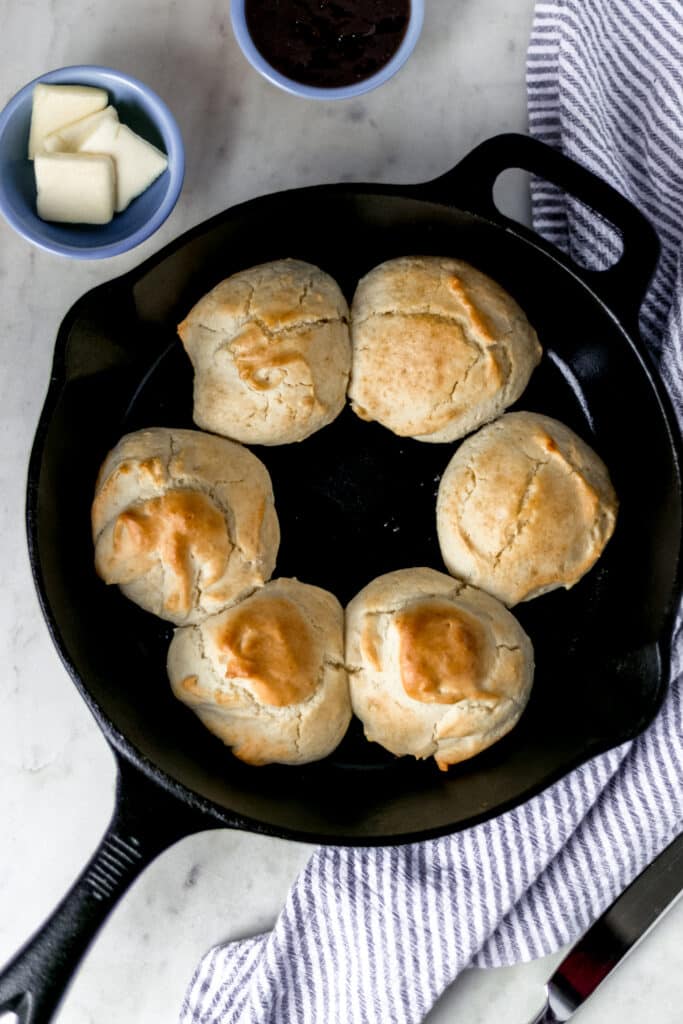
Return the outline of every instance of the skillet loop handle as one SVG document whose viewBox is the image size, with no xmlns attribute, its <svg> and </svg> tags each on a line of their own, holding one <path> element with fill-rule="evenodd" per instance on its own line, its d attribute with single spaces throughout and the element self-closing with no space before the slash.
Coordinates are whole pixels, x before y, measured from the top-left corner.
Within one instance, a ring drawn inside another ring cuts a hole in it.
<svg viewBox="0 0 683 1024">
<path fill-rule="evenodd" d="M 499 212 L 494 202 L 493 188 L 499 175 L 507 169 L 520 168 L 548 181 L 579 200 L 599 217 L 611 224 L 622 236 L 623 250 L 618 262 L 604 272 L 578 268 L 576 272 L 616 314 L 630 321 L 632 326 L 637 326 L 638 313 L 648 285 L 656 268 L 660 247 L 656 232 L 645 216 L 612 186 L 558 150 L 526 135 L 504 134 L 489 139 L 477 147 L 452 170 L 425 185 L 425 189 L 437 198 L 511 226 L 518 232 L 520 226 Z M 536 245 L 540 237 L 532 232 Z"/>
<path fill-rule="evenodd" d="M 120 762 L 116 801 L 112 820 L 98 848 L 78 879 L 51 916 L 0 974 L 0 1014 L 7 1011 L 15 1013 L 21 1024 L 47 1024 L 53 1017 L 78 965 L 90 942 L 120 897 L 145 867 L 163 850 L 185 835 L 212 826 L 199 812 L 190 810 L 125 762 Z"/>
</svg>

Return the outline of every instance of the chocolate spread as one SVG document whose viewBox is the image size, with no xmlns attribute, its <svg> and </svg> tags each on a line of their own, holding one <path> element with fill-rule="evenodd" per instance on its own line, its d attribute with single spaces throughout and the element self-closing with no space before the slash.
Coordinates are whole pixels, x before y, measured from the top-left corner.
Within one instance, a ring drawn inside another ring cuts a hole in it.
<svg viewBox="0 0 683 1024">
<path fill-rule="evenodd" d="M 388 62 L 398 49 L 405 34 L 410 14 L 410 0 L 245 0 L 245 12 L 248 29 L 257 48 L 272 66 L 287 77 L 307 85 L 331 88 L 351 85 L 372 76 Z"/>
</svg>

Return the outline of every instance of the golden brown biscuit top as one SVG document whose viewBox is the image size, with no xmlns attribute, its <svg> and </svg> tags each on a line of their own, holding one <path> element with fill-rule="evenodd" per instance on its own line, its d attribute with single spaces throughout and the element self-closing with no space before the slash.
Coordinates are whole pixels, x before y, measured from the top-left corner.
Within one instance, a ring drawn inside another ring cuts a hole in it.
<svg viewBox="0 0 683 1024">
<path fill-rule="evenodd" d="M 414 603 L 394 615 L 394 627 L 398 634 L 400 675 L 405 691 L 412 699 L 427 703 L 452 704 L 464 699 L 489 699 L 495 695 L 485 691 L 482 686 L 489 666 L 489 644 L 485 629 L 476 618 L 447 601 L 432 598 Z"/>
<path fill-rule="evenodd" d="M 106 472 L 107 461 L 100 468 L 96 484 L 96 491 L 91 510 L 91 518 L 94 536 L 97 537 L 104 528 L 110 517 L 109 504 L 122 482 L 123 478 L 136 474 L 141 486 L 161 487 L 166 481 L 166 471 L 163 461 L 157 457 L 151 457 L 139 460 L 125 460 L 112 471 Z"/>
<path fill-rule="evenodd" d="M 497 415 L 519 395 L 541 352 L 533 330 L 515 301 L 487 277 L 461 261 L 436 258 L 413 257 L 387 261 L 370 271 L 359 283 L 352 305 L 352 337 L 355 357 L 349 393 L 353 409 L 363 419 L 376 419 L 400 436 L 415 436 L 423 440 L 444 440 L 463 435 Z"/>
<path fill-rule="evenodd" d="M 288 367 L 298 363 L 308 382 L 312 383 L 312 378 L 304 354 L 301 350 L 302 339 L 296 337 L 292 340 L 285 334 L 271 335 L 256 323 L 248 323 L 232 340 L 229 346 L 240 378 L 247 386 L 256 391 L 264 391 L 277 387 L 281 382 Z"/>
<path fill-rule="evenodd" d="M 127 583 L 145 574 L 159 561 L 163 562 L 166 580 L 164 605 L 169 611 L 187 613 L 192 606 L 192 594 L 196 563 L 201 564 L 204 585 L 209 586 L 222 577 L 233 548 L 224 515 L 209 497 L 198 491 L 186 489 L 173 489 L 162 496 L 145 500 L 118 515 L 113 531 L 112 566 L 108 567 L 110 582 Z"/>
<path fill-rule="evenodd" d="M 320 656 L 312 639 L 310 627 L 303 615 L 293 602 L 281 597 L 255 595 L 230 611 L 215 638 L 216 646 L 224 658 L 225 677 L 247 680 L 256 696 L 264 703 L 276 707 L 284 707 L 307 700 L 316 689 L 320 670 Z"/>
<path fill-rule="evenodd" d="M 258 265 L 236 273 L 225 279 L 199 300 L 179 326 L 178 332 L 184 344 L 192 343 L 192 327 L 205 325 L 212 331 L 225 329 L 230 336 L 236 323 L 258 322 L 267 332 L 285 330 L 330 320 L 346 320 L 349 314 L 346 300 L 334 279 L 314 265 L 298 260 L 284 259 Z"/>
<path fill-rule="evenodd" d="M 482 557 L 493 560 L 496 566 L 506 564 L 511 559 L 533 557 L 533 563 L 539 574 L 539 582 L 552 577 L 569 558 L 583 562 L 586 542 L 590 540 L 590 527 L 600 512 L 601 498 L 581 465 L 578 454 L 563 450 L 549 433 L 530 418 L 524 436 L 519 439 L 513 436 L 503 455 L 496 441 L 498 435 L 492 429 L 476 455 L 474 465 L 465 470 L 468 485 L 454 494 L 456 519 L 469 548 Z M 515 429 L 517 421 L 501 418 L 499 435 L 505 439 L 504 428 Z"/>
<path fill-rule="evenodd" d="M 464 282 L 454 274 L 448 277 L 448 285 L 453 293 L 462 305 L 463 310 L 469 318 L 471 323 L 475 330 L 486 343 L 495 343 L 494 329 L 490 321 L 481 308 L 471 300 Z"/>
</svg>

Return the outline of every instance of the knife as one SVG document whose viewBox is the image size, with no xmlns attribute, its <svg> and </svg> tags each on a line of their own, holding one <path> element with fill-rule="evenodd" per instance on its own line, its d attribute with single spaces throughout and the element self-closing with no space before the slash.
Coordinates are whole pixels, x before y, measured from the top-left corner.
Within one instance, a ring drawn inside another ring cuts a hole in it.
<svg viewBox="0 0 683 1024">
<path fill-rule="evenodd" d="M 601 983 L 626 957 L 683 894 L 683 832 L 643 871 L 594 924 L 564 959 L 546 985 L 546 999 L 543 1009 L 529 1024 L 564 1024 L 591 995 Z"/>
</svg>

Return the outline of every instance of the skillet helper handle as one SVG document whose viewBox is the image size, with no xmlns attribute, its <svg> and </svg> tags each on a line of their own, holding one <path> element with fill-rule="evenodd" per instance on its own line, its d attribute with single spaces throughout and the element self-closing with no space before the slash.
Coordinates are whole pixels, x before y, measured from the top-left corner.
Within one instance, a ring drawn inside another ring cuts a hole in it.
<svg viewBox="0 0 683 1024">
<path fill-rule="evenodd" d="M 94 936 L 121 896 L 147 865 L 162 851 L 179 839 L 195 831 L 211 827 L 206 818 L 189 809 L 140 772 L 120 761 L 115 808 L 110 824 L 99 846 L 80 876 L 50 917 L 0 974 L 0 1012 L 14 1012 L 21 1024 L 47 1024 L 52 1019 L 81 959 Z"/>
<path fill-rule="evenodd" d="M 597 271 L 578 268 L 577 273 L 615 313 L 637 326 L 638 313 L 648 285 L 656 268 L 660 246 L 655 229 L 637 208 L 608 183 L 558 150 L 529 136 L 511 133 L 496 136 L 480 144 L 452 170 L 423 186 L 437 197 L 467 210 L 510 224 L 518 225 L 501 214 L 494 202 L 493 189 L 498 176 L 507 169 L 520 168 L 548 181 L 575 197 L 598 216 L 612 225 L 621 235 L 623 250 L 619 260 L 607 270 Z M 531 231 L 531 236 L 538 240 L 538 235 Z"/>
</svg>

